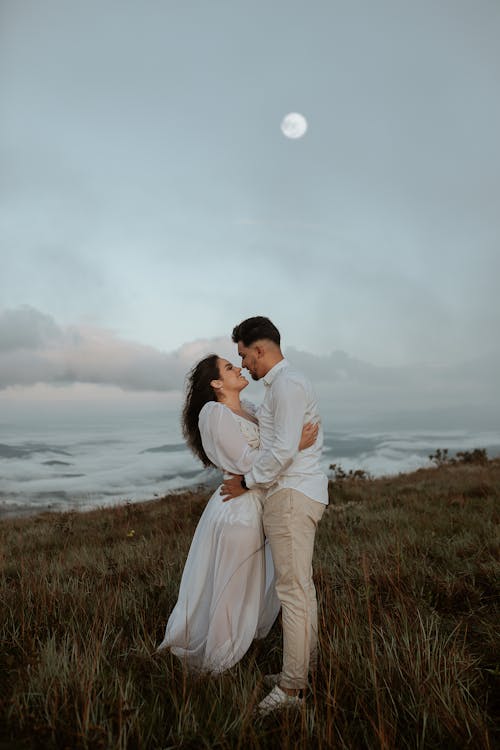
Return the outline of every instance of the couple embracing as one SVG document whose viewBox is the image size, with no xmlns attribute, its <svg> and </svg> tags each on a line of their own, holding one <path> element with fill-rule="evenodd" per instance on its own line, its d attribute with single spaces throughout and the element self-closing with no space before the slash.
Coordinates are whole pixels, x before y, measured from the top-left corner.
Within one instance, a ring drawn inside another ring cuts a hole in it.
<svg viewBox="0 0 500 750">
<path fill-rule="evenodd" d="M 316 529 L 328 502 L 327 478 L 319 466 L 323 437 L 316 397 L 308 380 L 291 366 L 281 352 L 279 331 L 267 317 L 258 316 L 247 319 L 234 328 L 232 338 L 237 345 L 241 363 L 254 380 L 264 381 L 264 400 L 259 408 L 239 397 L 248 383 L 239 368 L 215 354 L 202 359 L 190 373 L 183 415 L 183 431 L 190 447 L 206 466 L 216 466 L 224 472 L 224 482 L 211 497 L 197 525 L 182 577 L 178 600 L 168 620 L 165 636 L 158 650 L 169 647 L 190 669 L 217 674 L 230 668 L 245 654 L 254 638 L 265 638 L 281 609 L 283 634 L 283 664 L 281 674 L 266 676 L 265 681 L 274 688 L 258 705 L 260 715 L 303 704 L 309 671 L 314 669 L 317 657 L 317 605 L 312 573 L 312 559 Z"/>
</svg>

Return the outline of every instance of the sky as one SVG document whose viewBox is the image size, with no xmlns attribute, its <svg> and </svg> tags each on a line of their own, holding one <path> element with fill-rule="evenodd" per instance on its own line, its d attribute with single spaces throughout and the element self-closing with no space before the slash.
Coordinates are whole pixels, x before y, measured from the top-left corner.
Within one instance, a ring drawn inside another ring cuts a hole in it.
<svg viewBox="0 0 500 750">
<path fill-rule="evenodd" d="M 218 0 L 89 0 L 85 2 L 1 0 L 0 17 L 0 402 L 52 397 L 61 399 L 113 388 L 125 393 L 179 392 L 186 369 L 203 353 L 215 350 L 236 359 L 228 337 L 234 325 L 249 315 L 266 314 L 280 327 L 285 347 L 339 410 L 391 407 L 426 410 L 457 408 L 500 411 L 497 383 L 500 370 L 498 277 L 500 270 L 500 4 L 495 0 L 302 2 Z M 291 141 L 280 130 L 281 119 L 292 110 L 307 117 L 305 137 Z"/>
</svg>

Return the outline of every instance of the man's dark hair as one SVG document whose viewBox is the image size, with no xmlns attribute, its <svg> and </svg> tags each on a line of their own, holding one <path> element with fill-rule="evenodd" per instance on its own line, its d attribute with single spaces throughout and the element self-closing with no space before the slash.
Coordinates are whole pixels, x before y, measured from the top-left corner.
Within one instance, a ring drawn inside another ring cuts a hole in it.
<svg viewBox="0 0 500 750">
<path fill-rule="evenodd" d="M 255 316 L 242 321 L 239 325 L 235 326 L 232 333 L 232 339 L 235 344 L 241 340 L 246 348 L 255 342 L 262 339 L 269 339 L 280 347 L 280 333 L 276 327 L 269 318 L 261 316 Z"/>
</svg>

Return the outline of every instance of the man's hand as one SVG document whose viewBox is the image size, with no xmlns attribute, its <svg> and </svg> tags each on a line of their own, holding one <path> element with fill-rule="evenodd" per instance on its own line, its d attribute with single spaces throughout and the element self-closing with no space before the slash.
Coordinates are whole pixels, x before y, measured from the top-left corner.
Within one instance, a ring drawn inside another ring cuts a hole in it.
<svg viewBox="0 0 500 750">
<path fill-rule="evenodd" d="M 309 422 L 304 425 L 302 432 L 301 439 L 299 445 L 299 451 L 302 451 L 312 446 L 315 442 L 317 438 L 319 429 L 319 423 L 315 423 Z"/>
<path fill-rule="evenodd" d="M 223 502 L 227 502 L 227 501 L 243 494 L 248 490 L 245 490 L 241 484 L 241 480 L 243 479 L 243 475 L 231 475 L 230 479 L 225 479 L 223 484 L 221 488 L 221 494 L 223 498 Z"/>
</svg>

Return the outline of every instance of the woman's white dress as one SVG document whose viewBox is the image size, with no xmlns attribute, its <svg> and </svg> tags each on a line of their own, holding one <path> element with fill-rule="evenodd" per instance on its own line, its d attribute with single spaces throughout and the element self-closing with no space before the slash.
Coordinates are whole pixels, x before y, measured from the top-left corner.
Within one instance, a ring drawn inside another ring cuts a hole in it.
<svg viewBox="0 0 500 750">
<path fill-rule="evenodd" d="M 158 650 L 169 647 L 190 669 L 218 673 L 230 668 L 245 654 L 254 638 L 266 637 L 281 607 L 274 588 L 274 569 L 269 545 L 265 541 L 262 523 L 263 490 L 251 491 L 223 503 L 219 487 L 211 497 L 200 519 L 193 538 L 181 580 L 178 600 L 167 623 L 165 636 Z M 199 425 L 204 449 L 211 461 L 226 473 L 243 474 L 249 471 L 259 447 L 259 432 L 256 424 L 236 414 L 219 402 L 208 402 L 200 412 Z M 245 401 L 245 407 L 250 411 L 251 405 Z"/>
</svg>

